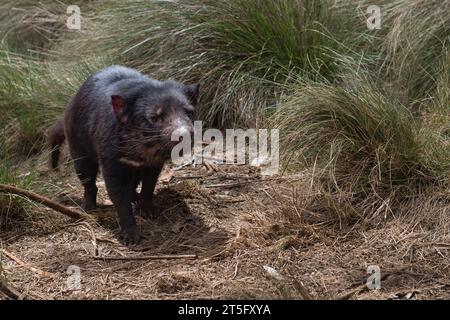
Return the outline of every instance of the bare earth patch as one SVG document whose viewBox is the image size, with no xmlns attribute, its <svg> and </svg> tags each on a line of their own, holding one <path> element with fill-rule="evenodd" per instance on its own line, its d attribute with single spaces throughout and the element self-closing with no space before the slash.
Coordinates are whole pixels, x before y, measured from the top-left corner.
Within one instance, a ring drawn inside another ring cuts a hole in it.
<svg viewBox="0 0 450 320">
<path fill-rule="evenodd" d="M 145 239 L 139 246 L 127 248 L 116 240 L 117 226 L 114 210 L 106 194 L 103 181 L 98 180 L 100 209 L 93 214 L 96 218 L 96 223 L 76 222 L 40 206 L 30 209 L 30 220 L 16 221 L 2 231 L 2 253 L 3 272 L 10 285 L 21 293 L 23 298 L 50 299 L 256 299 L 261 298 L 284 299 L 422 299 L 450 297 L 449 260 L 450 241 L 449 224 L 450 203 L 448 195 L 433 195 L 411 200 L 377 220 L 358 219 L 351 223 L 340 222 L 317 204 L 322 195 L 312 187 L 306 174 L 280 177 L 261 177 L 257 169 L 246 166 L 225 166 L 209 165 L 183 168 L 166 167 L 158 184 L 155 203 L 160 212 L 154 220 L 137 219 Z M 55 191 L 53 199 L 70 206 L 80 204 L 81 189 L 70 165 L 66 165 L 61 174 L 53 174 L 43 171 L 43 181 L 51 180 Z M 365 284 L 368 277 L 367 267 L 371 265 L 378 265 L 381 270 L 381 290 L 368 290 Z M 70 265 L 80 267 L 82 289 L 74 291 L 67 286 L 71 276 L 67 271 Z M 130 260 L 129 257 L 146 257 L 152 255 L 196 255 L 197 259 Z M 272 267 L 282 276 L 282 280 L 270 275 L 263 266 Z M 102 260 L 94 255 L 101 257 L 122 257 L 121 260 Z"/>
</svg>

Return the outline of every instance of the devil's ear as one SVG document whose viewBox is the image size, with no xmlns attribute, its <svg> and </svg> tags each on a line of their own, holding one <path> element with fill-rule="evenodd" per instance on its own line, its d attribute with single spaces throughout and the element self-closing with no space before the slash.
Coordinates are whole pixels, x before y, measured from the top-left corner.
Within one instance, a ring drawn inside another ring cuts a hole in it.
<svg viewBox="0 0 450 320">
<path fill-rule="evenodd" d="M 184 90 L 185 95 L 187 96 L 190 102 L 193 106 L 196 106 L 198 102 L 199 92 L 200 85 L 198 84 L 194 84 L 196 85 L 185 85 Z"/>
<path fill-rule="evenodd" d="M 119 95 L 112 95 L 111 97 L 111 101 L 113 108 L 113 110 L 117 118 L 120 122 L 124 123 L 127 121 L 128 117 L 126 113 L 127 106 L 123 98 Z"/>
</svg>

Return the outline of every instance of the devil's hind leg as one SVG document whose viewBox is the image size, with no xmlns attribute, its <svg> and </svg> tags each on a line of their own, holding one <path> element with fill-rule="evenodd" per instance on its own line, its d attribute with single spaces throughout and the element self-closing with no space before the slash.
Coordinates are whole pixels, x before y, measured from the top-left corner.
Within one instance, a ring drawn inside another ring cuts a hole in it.
<svg viewBox="0 0 450 320">
<path fill-rule="evenodd" d="M 75 170 L 84 188 L 84 193 L 83 202 L 82 206 L 84 210 L 88 211 L 96 208 L 96 200 L 97 192 L 96 179 L 98 171 L 98 162 L 95 161 L 89 158 L 87 154 L 75 149 L 71 146 L 71 154 L 74 164 Z"/>
</svg>

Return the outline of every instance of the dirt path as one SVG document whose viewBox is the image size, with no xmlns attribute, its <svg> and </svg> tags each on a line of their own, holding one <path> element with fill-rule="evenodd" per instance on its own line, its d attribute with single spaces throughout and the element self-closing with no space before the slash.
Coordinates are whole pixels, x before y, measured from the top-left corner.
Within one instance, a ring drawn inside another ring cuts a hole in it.
<svg viewBox="0 0 450 320">
<path fill-rule="evenodd" d="M 447 233 L 436 236 L 436 230 L 446 224 L 447 220 L 428 225 L 423 221 L 415 222 L 405 216 L 388 218 L 378 226 L 360 221 L 350 226 L 331 219 L 315 203 L 320 194 L 310 189 L 310 182 L 298 176 L 262 178 L 256 169 L 245 166 L 199 166 L 178 169 L 166 168 L 160 179 L 155 202 L 160 211 L 156 220 L 137 219 L 145 238 L 142 244 L 133 248 L 123 247 L 116 239 L 117 227 L 114 211 L 104 189 L 104 182 L 99 181 L 99 203 L 104 203 L 96 214 L 97 222 L 93 224 L 77 223 L 42 207 L 34 207 L 30 221 L 20 221 L 3 235 L 3 248 L 25 264 L 20 264 L 9 256 L 3 253 L 3 267 L 8 283 L 28 298 L 47 299 L 115 299 L 244 298 L 335 299 L 340 297 L 366 299 L 407 298 L 411 299 L 442 298 L 450 296 L 449 261 L 449 237 Z M 56 200 L 70 206 L 77 205 L 81 196 L 78 183 L 69 164 L 59 176 L 43 173 L 46 179 L 53 179 Z M 367 269 L 369 265 L 378 265 L 381 270 L 381 290 L 368 290 L 364 284 L 368 278 Z M 198 259 L 154 260 L 127 260 L 127 256 L 171 255 L 197 255 Z M 94 258 L 95 251 L 101 256 L 122 257 L 119 261 L 105 261 Z M 439 206 L 441 217 L 449 216 L 449 203 L 445 207 Z M 284 279 L 271 276 L 268 267 L 274 268 Z M 73 270 L 80 272 L 80 287 L 74 277 Z"/>
</svg>

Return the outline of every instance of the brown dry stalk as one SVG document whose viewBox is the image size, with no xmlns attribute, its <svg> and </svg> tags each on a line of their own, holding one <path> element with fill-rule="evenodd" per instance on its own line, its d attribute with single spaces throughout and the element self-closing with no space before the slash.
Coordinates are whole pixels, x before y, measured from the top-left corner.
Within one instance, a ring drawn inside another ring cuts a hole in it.
<svg viewBox="0 0 450 320">
<path fill-rule="evenodd" d="M 7 193 L 22 196 L 27 198 L 34 202 L 41 204 L 50 208 L 54 210 L 71 218 L 78 219 L 89 220 L 93 219 L 90 216 L 80 211 L 66 207 L 58 203 L 43 196 L 30 191 L 26 190 L 10 185 L 0 184 L 0 193 Z"/>
<path fill-rule="evenodd" d="M 196 259 L 199 257 L 196 255 L 154 255 L 152 256 L 130 256 L 114 257 L 110 256 L 100 257 L 94 257 L 95 260 L 108 260 L 112 261 L 119 260 L 161 260 L 165 259 L 169 260 L 178 259 Z"/>
<path fill-rule="evenodd" d="M 338 300 L 347 300 L 358 294 L 359 294 L 367 290 L 368 290 L 367 284 L 365 283 L 364 283 L 351 290 L 346 293 L 342 294 L 335 299 Z M 380 281 L 384 281 L 394 274 L 395 273 L 385 273 L 380 279 Z"/>
<path fill-rule="evenodd" d="M 312 295 L 302 282 L 296 279 L 288 269 L 288 274 L 293 283 L 294 287 L 303 299 L 304 300 L 314 300 L 314 298 Z"/>
<path fill-rule="evenodd" d="M 290 179 L 291 177 L 280 176 L 276 177 L 263 179 L 253 179 L 235 182 L 236 183 L 226 183 L 214 184 L 206 185 L 208 184 L 202 185 L 202 186 L 206 188 L 232 188 L 244 185 L 255 183 L 265 182 L 274 181 L 281 181 Z"/>
<path fill-rule="evenodd" d="M 13 254 L 9 252 L 5 249 L 1 249 L 2 253 L 6 256 L 14 261 L 21 266 L 41 276 L 48 277 L 54 277 L 55 275 L 37 268 L 32 266 L 31 265 L 26 263 L 19 258 Z"/>
</svg>

